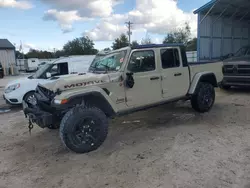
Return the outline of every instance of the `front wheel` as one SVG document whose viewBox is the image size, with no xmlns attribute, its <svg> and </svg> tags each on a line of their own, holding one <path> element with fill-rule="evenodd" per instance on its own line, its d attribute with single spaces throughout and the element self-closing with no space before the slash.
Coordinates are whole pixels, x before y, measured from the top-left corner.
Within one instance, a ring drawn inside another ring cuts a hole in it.
<svg viewBox="0 0 250 188">
<path fill-rule="evenodd" d="M 36 92 L 33 91 L 31 91 L 26 94 L 25 95 L 23 99 L 24 101 L 30 104 L 35 105 L 37 104 L 37 101 L 34 94 Z"/>
<path fill-rule="evenodd" d="M 202 113 L 207 112 L 211 109 L 214 103 L 215 99 L 215 91 L 213 85 L 209 83 L 204 82 L 200 82 L 198 85 L 194 95 L 191 98 L 191 102 L 193 109 L 197 111 Z"/>
<path fill-rule="evenodd" d="M 77 106 L 66 113 L 61 122 L 60 129 L 60 136 L 62 141 L 67 148 L 77 153 L 86 153 L 95 150 L 100 147 L 105 140 L 107 136 L 108 132 L 108 121 L 106 115 L 99 109 L 94 107 L 88 108 L 81 106 Z"/>
</svg>

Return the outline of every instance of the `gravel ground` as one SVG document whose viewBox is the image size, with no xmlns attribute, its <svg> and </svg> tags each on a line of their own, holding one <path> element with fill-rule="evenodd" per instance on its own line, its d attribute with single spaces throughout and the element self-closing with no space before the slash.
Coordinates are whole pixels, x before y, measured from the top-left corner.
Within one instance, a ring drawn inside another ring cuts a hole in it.
<svg viewBox="0 0 250 188">
<path fill-rule="evenodd" d="M 64 148 L 60 140 L 58 132 L 46 129 L 34 128 L 30 136 L 28 131 L 27 123 L 20 108 L 14 108 L 10 113 L 0 114 L 0 187 L 22 188 L 55 188 L 59 187 L 66 188 L 90 188 L 94 187 L 101 188 L 117 188 L 121 187 L 132 188 L 152 188 L 156 187 L 169 188 L 199 188 L 203 187 L 212 188 L 250 188 L 250 118 L 249 114 L 250 90 L 234 90 L 227 92 L 217 90 L 216 102 L 210 113 L 198 114 L 191 109 L 189 102 L 182 102 L 166 105 L 115 119 L 111 121 L 110 132 L 106 141 L 98 150 L 88 154 L 77 154 L 70 152 Z M 0 80 L 0 86 L 3 84 L 4 80 Z M 0 87 L 0 95 L 3 91 Z"/>
</svg>

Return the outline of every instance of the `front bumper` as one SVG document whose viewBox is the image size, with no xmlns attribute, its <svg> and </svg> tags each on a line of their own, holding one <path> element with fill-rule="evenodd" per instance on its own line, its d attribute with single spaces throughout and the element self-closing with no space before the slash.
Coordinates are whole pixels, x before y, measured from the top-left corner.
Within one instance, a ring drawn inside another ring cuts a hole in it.
<svg viewBox="0 0 250 188">
<path fill-rule="evenodd" d="M 250 86 L 250 76 L 224 76 L 222 83 L 222 85 L 229 86 Z"/>
<path fill-rule="evenodd" d="M 54 122 L 54 117 L 51 113 L 47 112 L 46 112 L 42 110 L 37 106 L 29 106 L 24 100 L 23 102 L 23 109 L 25 116 L 31 120 L 31 122 L 36 124 L 40 127 L 43 128 L 51 126 Z"/>
<path fill-rule="evenodd" d="M 6 93 L 8 94 L 4 93 L 3 96 L 3 97 L 7 104 L 13 104 L 11 105 L 20 104 L 22 103 L 22 97 L 21 99 L 20 95 L 16 95 L 11 93 Z"/>
</svg>

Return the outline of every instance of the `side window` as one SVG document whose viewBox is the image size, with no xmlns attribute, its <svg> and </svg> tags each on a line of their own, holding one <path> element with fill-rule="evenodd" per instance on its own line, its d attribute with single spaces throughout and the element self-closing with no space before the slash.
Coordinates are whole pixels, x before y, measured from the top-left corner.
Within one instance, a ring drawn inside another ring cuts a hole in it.
<svg viewBox="0 0 250 188">
<path fill-rule="evenodd" d="M 58 64 L 57 64 L 53 65 L 53 66 L 50 71 L 51 74 L 54 75 L 52 74 L 57 74 L 58 72 Z"/>
<path fill-rule="evenodd" d="M 146 72 L 155 70 L 155 56 L 153 51 L 151 50 L 148 50 L 144 51 L 137 51 L 132 53 L 128 66 L 128 70 L 134 73 L 141 72 Z"/>
<path fill-rule="evenodd" d="M 161 49 L 161 54 L 162 68 L 164 69 L 178 67 L 180 66 L 180 58 L 178 49 L 163 49 L 162 51 Z"/>
<path fill-rule="evenodd" d="M 61 75 L 65 75 L 69 74 L 68 67 L 68 63 L 62 63 L 58 64 L 58 74 Z"/>
<path fill-rule="evenodd" d="M 51 68 L 50 73 L 54 76 L 66 75 L 69 74 L 68 71 L 68 63 L 58 63 L 60 64 L 56 64 Z"/>
<path fill-rule="evenodd" d="M 58 72 L 58 64 L 57 64 L 53 65 L 53 66 L 50 71 L 51 74 L 57 74 Z"/>
</svg>

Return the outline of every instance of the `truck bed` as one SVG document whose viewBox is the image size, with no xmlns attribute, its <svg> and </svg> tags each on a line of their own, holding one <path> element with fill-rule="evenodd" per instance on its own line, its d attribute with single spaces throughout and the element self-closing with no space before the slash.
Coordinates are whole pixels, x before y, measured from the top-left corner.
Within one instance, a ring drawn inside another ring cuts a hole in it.
<svg viewBox="0 0 250 188">
<path fill-rule="evenodd" d="M 215 62 L 196 62 L 188 63 L 190 68 L 190 75 L 192 80 L 193 78 L 197 73 L 202 72 L 213 72 L 215 74 L 217 81 L 217 82 L 221 82 L 223 78 L 222 68 L 223 64 L 223 62 L 222 61 L 219 61 Z"/>
</svg>

